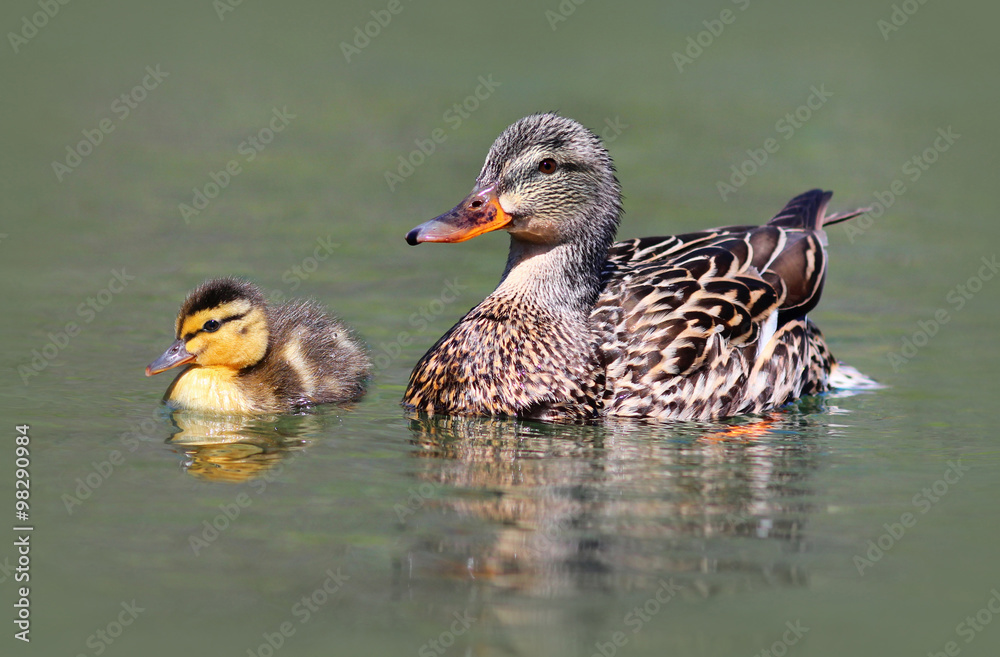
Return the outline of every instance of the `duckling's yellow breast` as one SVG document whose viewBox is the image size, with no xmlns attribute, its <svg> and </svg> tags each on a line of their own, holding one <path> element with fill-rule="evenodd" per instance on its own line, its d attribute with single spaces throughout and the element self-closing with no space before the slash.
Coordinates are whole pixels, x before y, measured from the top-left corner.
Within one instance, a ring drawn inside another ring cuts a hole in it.
<svg viewBox="0 0 1000 657">
<path fill-rule="evenodd" d="M 256 413 L 262 410 L 242 388 L 234 371 L 225 368 L 193 366 L 180 374 L 168 390 L 165 399 L 174 405 L 184 409 L 202 411 L 211 411 L 225 413 Z"/>
</svg>

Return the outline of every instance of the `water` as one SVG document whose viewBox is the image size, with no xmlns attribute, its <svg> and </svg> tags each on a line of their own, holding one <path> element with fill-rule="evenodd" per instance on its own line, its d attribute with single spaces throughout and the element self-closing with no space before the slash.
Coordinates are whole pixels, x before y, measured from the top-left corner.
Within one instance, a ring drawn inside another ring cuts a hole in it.
<svg viewBox="0 0 1000 657">
<path fill-rule="evenodd" d="M 999 590 L 995 413 L 997 283 L 986 266 L 999 251 L 994 192 L 996 56 L 989 8 L 927 3 L 884 39 L 877 21 L 891 19 L 893 7 L 856 2 L 826 7 L 723 2 L 686 7 L 585 3 L 550 27 L 559 4 L 460 8 L 407 2 L 348 63 L 341 45 L 388 5 L 240 5 L 220 19 L 211 3 L 67 5 L 6 61 L 2 167 L 3 407 L 10 464 L 16 423 L 31 425 L 31 645 L 20 644 L 10 623 L 1 640 L 9 654 L 570 655 L 940 654 L 994 655 L 1000 643 L 989 600 Z M 616 423 L 588 428 L 480 420 L 411 420 L 397 407 L 410 367 L 431 343 L 496 284 L 507 246 L 503 236 L 486 236 L 461 245 L 405 246 L 404 232 L 465 196 L 495 135 L 523 114 L 552 108 L 605 134 L 626 193 L 622 238 L 765 220 L 791 196 L 816 185 L 836 190 L 835 209 L 880 203 L 891 207 L 870 222 L 831 230 L 831 273 L 816 319 L 837 355 L 888 386 L 876 392 L 801 401 L 771 417 L 710 424 Z M 157 403 L 170 379 L 143 377 L 143 367 L 171 343 L 173 316 L 187 291 L 208 276 L 249 275 L 274 297 L 311 296 L 328 305 L 366 337 L 379 369 L 371 393 L 357 405 L 228 425 L 164 413 Z M 674 57 L 725 9 L 734 19 L 679 73 Z M 38 5 L 18 1 L 0 9 L 0 25 L 17 32 Z M 779 148 L 739 185 L 730 166 L 749 170 L 770 138 Z M 5 605 L 16 602 L 14 573 L 0 572 Z M 90 150 L 77 144 L 106 120 L 111 127 Z M 270 126 L 277 130 L 268 144 L 248 140 Z M 16 564 L 11 531 L 0 557 Z M 13 467 L 7 467 L 1 489 L 13 496 Z M 738 187 L 723 200 L 719 180 Z"/>
</svg>

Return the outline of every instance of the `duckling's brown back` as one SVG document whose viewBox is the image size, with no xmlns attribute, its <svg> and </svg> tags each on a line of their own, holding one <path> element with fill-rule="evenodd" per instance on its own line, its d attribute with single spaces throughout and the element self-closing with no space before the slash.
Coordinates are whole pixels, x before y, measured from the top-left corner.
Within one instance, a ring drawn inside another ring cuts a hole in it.
<svg viewBox="0 0 1000 657">
<path fill-rule="evenodd" d="M 287 304 L 269 308 L 270 336 L 267 354 L 258 365 L 242 373 L 249 388 L 259 390 L 262 396 L 271 397 L 266 405 L 288 409 L 315 404 L 343 402 L 357 400 L 364 394 L 371 367 L 364 347 L 345 324 L 329 315 L 316 303 L 309 301 L 294 301 Z"/>
</svg>

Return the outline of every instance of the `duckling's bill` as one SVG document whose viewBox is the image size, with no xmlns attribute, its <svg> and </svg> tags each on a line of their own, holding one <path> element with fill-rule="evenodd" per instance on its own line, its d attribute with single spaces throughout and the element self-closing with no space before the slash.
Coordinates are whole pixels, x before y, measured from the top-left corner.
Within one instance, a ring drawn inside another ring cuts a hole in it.
<svg viewBox="0 0 1000 657">
<path fill-rule="evenodd" d="M 411 246 L 424 242 L 439 242 L 454 243 L 466 241 L 481 234 L 506 227 L 513 219 L 502 208 L 493 186 L 482 188 L 477 186 L 463 201 L 450 211 L 415 228 L 407 234 L 406 240 Z"/>
<path fill-rule="evenodd" d="M 152 376 L 159 373 L 187 363 L 193 362 L 196 356 L 186 350 L 185 341 L 182 339 L 178 339 L 159 357 L 146 367 L 145 372 L 147 376 Z"/>
</svg>

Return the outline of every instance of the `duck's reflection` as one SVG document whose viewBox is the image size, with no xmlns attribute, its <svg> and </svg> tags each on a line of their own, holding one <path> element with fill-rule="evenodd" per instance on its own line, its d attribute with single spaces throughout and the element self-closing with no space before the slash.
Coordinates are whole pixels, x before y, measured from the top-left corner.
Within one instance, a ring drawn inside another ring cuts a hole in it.
<svg viewBox="0 0 1000 657">
<path fill-rule="evenodd" d="M 627 422 L 581 427 L 468 418 L 421 417 L 410 420 L 414 454 L 420 461 L 410 497 L 395 508 L 403 534 L 399 553 L 398 590 L 402 597 L 419 598 L 421 587 L 442 586 L 443 576 L 452 577 L 452 586 L 465 587 L 487 615 L 519 625 L 536 625 L 540 619 L 527 601 L 556 598 L 570 600 L 600 593 L 650 595 L 668 585 L 679 595 L 703 597 L 763 587 L 807 587 L 809 577 L 800 564 L 812 493 L 810 482 L 824 438 L 832 432 L 829 412 L 815 416 L 814 400 L 764 418 L 733 423 L 668 425 Z M 500 603 L 496 596 L 516 596 L 517 604 Z"/>
<path fill-rule="evenodd" d="M 187 473 L 203 481 L 239 483 L 259 477 L 280 464 L 283 459 L 308 445 L 308 437 L 319 433 L 322 426 L 322 418 L 312 414 L 255 417 L 211 415 L 185 411 L 175 411 L 171 417 L 175 433 L 165 441 L 184 457 L 183 466 Z"/>
</svg>

